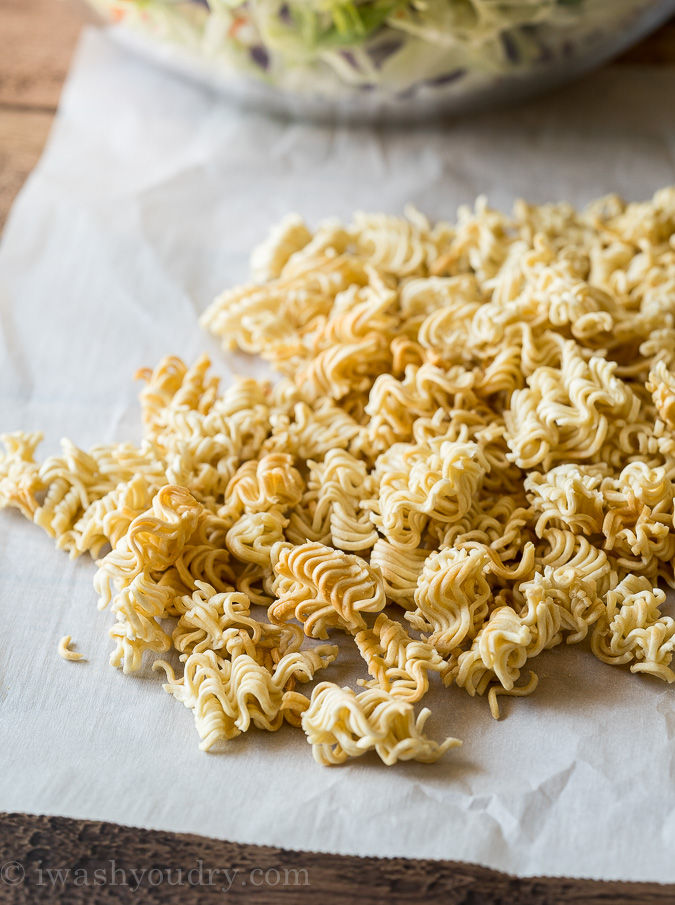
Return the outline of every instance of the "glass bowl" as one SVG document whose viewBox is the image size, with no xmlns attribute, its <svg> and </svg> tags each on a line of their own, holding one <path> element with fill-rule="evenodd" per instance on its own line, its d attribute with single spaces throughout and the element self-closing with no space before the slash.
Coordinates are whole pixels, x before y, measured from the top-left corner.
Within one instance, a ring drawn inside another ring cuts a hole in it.
<svg viewBox="0 0 675 905">
<path fill-rule="evenodd" d="M 675 0 L 89 0 L 114 24 L 113 35 L 157 62 L 222 92 L 242 105 L 280 114 L 321 120 L 402 121 L 461 114 L 518 101 L 550 89 L 595 68 L 646 35 L 675 13 Z"/>
</svg>

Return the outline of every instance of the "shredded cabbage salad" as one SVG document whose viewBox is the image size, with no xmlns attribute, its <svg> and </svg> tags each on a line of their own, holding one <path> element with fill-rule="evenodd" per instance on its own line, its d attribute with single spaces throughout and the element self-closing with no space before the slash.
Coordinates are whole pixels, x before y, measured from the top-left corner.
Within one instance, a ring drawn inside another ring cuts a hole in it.
<svg viewBox="0 0 675 905">
<path fill-rule="evenodd" d="M 114 18 L 142 29 L 209 60 L 258 77 L 279 87 L 312 93 L 332 85 L 331 90 L 379 88 L 394 94 L 409 92 L 420 86 L 441 86 L 477 75 L 491 77 L 528 70 L 571 51 L 581 27 L 586 37 L 622 22 L 619 13 L 644 6 L 644 0 L 91 0 Z"/>
</svg>

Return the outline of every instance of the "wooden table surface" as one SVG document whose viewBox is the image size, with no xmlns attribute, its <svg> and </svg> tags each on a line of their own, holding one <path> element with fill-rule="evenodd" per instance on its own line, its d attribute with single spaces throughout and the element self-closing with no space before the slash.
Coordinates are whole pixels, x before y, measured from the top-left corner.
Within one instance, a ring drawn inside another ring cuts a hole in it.
<svg viewBox="0 0 675 905">
<path fill-rule="evenodd" d="M 0 814 L 0 901 L 5 902 L 63 901 L 92 903 L 117 899 L 116 889 L 69 886 L 66 892 L 43 880 L 47 868 L 103 869 L 113 861 L 122 869 L 150 870 L 159 866 L 188 871 L 200 862 L 209 867 L 237 869 L 239 881 L 225 894 L 219 886 L 198 889 L 199 901 L 282 903 L 318 902 L 324 905 L 349 899 L 370 905 L 420 902 L 450 905 L 489 903 L 493 905 L 552 905 L 556 903 L 639 905 L 674 902 L 674 890 L 654 884 L 626 884 L 550 879 L 519 880 L 476 866 L 442 862 L 366 859 L 291 852 L 122 827 L 109 824 L 53 818 Z M 82 0 L 0 0 L 0 230 L 13 200 L 43 149 L 77 38 L 83 24 L 97 21 Z M 626 65 L 675 65 L 675 20 L 620 59 Z M 194 902 L 192 884 L 174 887 L 166 884 L 153 888 L 146 883 L 132 895 L 119 895 L 123 901 Z M 308 883 L 247 885 L 241 878 L 251 875 L 276 877 L 299 869 L 307 871 Z"/>
<path fill-rule="evenodd" d="M 80 30 L 85 23 L 92 23 L 98 20 L 82 0 L 0 0 L 0 231 L 14 197 L 37 161 L 44 145 L 58 102 L 60 92 Z M 625 64 L 646 64 L 675 65 L 675 18 L 670 23 L 620 59 Z"/>
</svg>

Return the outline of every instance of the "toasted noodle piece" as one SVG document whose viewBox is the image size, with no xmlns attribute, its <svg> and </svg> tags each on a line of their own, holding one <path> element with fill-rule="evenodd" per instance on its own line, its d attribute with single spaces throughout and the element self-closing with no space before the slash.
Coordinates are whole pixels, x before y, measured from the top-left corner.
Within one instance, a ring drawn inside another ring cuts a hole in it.
<svg viewBox="0 0 675 905">
<path fill-rule="evenodd" d="M 373 479 L 368 476 L 366 464 L 345 450 L 336 449 L 328 452 L 325 457 L 322 478 L 318 493 L 318 506 L 325 502 L 330 506 L 330 516 L 331 546 L 349 552 L 361 552 L 369 549 L 377 542 L 378 534 L 372 524 L 368 514 L 361 506 L 361 500 L 370 496 L 373 491 Z"/>
<path fill-rule="evenodd" d="M 5 447 L 5 453 L 0 456 L 0 508 L 17 507 L 27 519 L 32 520 L 39 505 L 36 498 L 36 493 L 42 490 L 43 486 L 39 476 L 39 465 L 34 458 L 36 449 L 44 437 L 41 432 L 26 433 L 16 432 L 1 434 L 0 439 Z"/>
<path fill-rule="evenodd" d="M 171 666 L 160 659 L 153 664 L 153 670 L 163 668 L 169 681 L 164 685 L 165 690 L 193 711 L 197 730 L 201 740 L 200 749 L 207 751 L 219 740 L 228 740 L 248 730 L 251 725 L 271 732 L 280 729 L 287 709 L 293 721 L 298 717 L 298 700 L 294 693 L 287 699 L 284 690 L 291 680 L 310 681 L 318 669 L 325 668 L 337 655 L 336 648 L 326 645 L 302 652 L 298 651 L 287 653 L 278 662 L 273 674 L 246 653 L 240 653 L 229 659 L 224 659 L 211 650 L 191 653 L 185 661 L 183 678 L 177 679 Z"/>
<path fill-rule="evenodd" d="M 373 749 L 385 764 L 391 765 L 400 760 L 435 761 L 448 749 L 462 745 L 458 739 L 448 738 L 439 744 L 423 734 L 423 728 L 430 714 L 429 709 L 424 708 L 416 718 L 413 704 L 392 695 L 380 688 L 369 689 L 358 694 L 347 688 L 341 688 L 331 682 L 322 682 L 313 689 L 310 706 L 302 715 L 302 726 L 313 751 L 314 759 L 320 764 L 330 765 L 342 763 L 350 757 L 359 757 Z"/>
<path fill-rule="evenodd" d="M 58 653 L 64 660 L 73 661 L 79 661 L 84 659 L 83 655 L 77 652 L 70 650 L 71 640 L 71 635 L 66 635 L 61 638 L 58 647 Z"/>
<path fill-rule="evenodd" d="M 305 491 L 300 501 L 289 513 L 289 523 L 285 531 L 286 539 L 296 545 L 311 541 L 327 544 L 331 542 L 331 523 L 332 506 L 330 497 L 322 489 L 326 467 L 324 462 L 316 462 L 309 458 L 307 464 L 309 475 Z"/>
<path fill-rule="evenodd" d="M 406 610 L 415 609 L 414 596 L 420 574 L 427 558 L 431 551 L 427 549 L 419 549 L 407 547 L 400 547 L 382 538 L 378 538 L 371 552 L 370 559 L 371 566 L 379 568 L 381 572 L 387 599 L 393 601 Z"/>
<path fill-rule="evenodd" d="M 560 461 L 598 461 L 604 443 L 613 439 L 618 423 L 635 421 L 640 409 L 640 400 L 628 385 L 615 376 L 616 364 L 594 356 L 587 363 L 573 340 L 564 344 L 561 368 L 539 367 L 529 378 L 527 388 L 514 391 L 508 408 L 505 412 L 506 436 L 511 452 L 510 458 L 521 468 L 529 469 L 541 464 L 547 470 Z"/>
<path fill-rule="evenodd" d="M 172 636 L 174 646 L 179 652 L 194 651 L 199 653 L 208 650 L 220 651 L 227 648 L 228 642 L 233 639 L 241 639 L 240 631 L 247 632 L 253 645 L 261 639 L 261 625 L 250 617 L 250 602 L 246 595 L 238 592 L 219 593 L 211 586 L 202 582 L 197 582 L 197 588 L 191 596 L 185 596 L 174 602 L 174 606 L 182 614 Z"/>
<path fill-rule="evenodd" d="M 150 509 L 133 519 L 126 534 L 118 541 L 113 550 L 100 561 L 99 568 L 94 584 L 100 595 L 100 606 L 104 607 L 111 600 L 111 582 L 120 587 L 125 586 L 144 570 L 164 570 L 173 564 L 196 528 L 202 507 L 186 489 L 166 484 L 157 494 Z"/>
<path fill-rule="evenodd" d="M 426 447 L 419 444 L 396 444 L 378 457 L 374 472 L 379 488 L 379 498 L 369 503 L 375 525 L 390 542 L 403 547 L 419 548 L 424 530 L 431 521 L 450 525 L 460 519 L 470 508 L 473 496 L 479 488 L 488 465 L 479 446 L 474 443 L 456 443 L 440 440 L 431 440 Z"/>
<path fill-rule="evenodd" d="M 197 582 L 197 588 L 192 595 L 179 598 L 173 604 L 180 617 L 172 637 L 174 648 L 181 653 L 203 652 L 211 650 L 223 655 L 244 651 L 262 665 L 272 664 L 287 653 L 299 650 L 302 642 L 303 634 L 298 625 L 278 626 L 262 623 L 251 617 L 249 597 L 240 592 L 217 593 L 214 588 L 204 582 Z"/>
<path fill-rule="evenodd" d="M 352 633 L 365 628 L 362 612 L 378 612 L 384 608 L 386 601 L 381 574 L 357 556 L 341 553 L 319 543 L 308 543 L 292 548 L 280 546 L 274 569 L 279 578 L 276 586 L 280 601 L 270 608 L 269 616 L 272 622 L 283 622 L 294 616 L 304 624 L 306 633 L 317 638 L 326 638 L 328 627 L 341 626 Z"/>
<path fill-rule="evenodd" d="M 172 587 L 158 583 L 146 571 L 135 576 L 128 585 L 123 586 L 113 598 L 111 608 L 117 619 L 116 623 L 109 631 L 110 637 L 115 641 L 116 646 L 110 657 L 111 666 L 122 667 L 125 673 L 137 672 L 142 667 L 142 656 L 146 649 L 165 654 L 171 647 L 171 639 L 157 621 L 167 615 L 173 594 Z"/>
<path fill-rule="evenodd" d="M 139 474 L 132 477 L 128 483 L 122 484 L 91 504 L 75 524 L 73 530 L 68 534 L 74 538 L 74 544 L 70 551 L 72 556 L 88 550 L 95 557 L 108 542 L 113 548 L 127 532 L 132 521 L 151 506 L 153 496 L 155 491 L 144 475 Z M 58 539 L 57 546 L 62 546 L 62 538 Z"/>
<path fill-rule="evenodd" d="M 502 579 L 516 579 L 532 574 L 534 567 L 534 545 L 527 544 L 521 564 L 513 570 L 505 568 L 498 556 L 489 546 L 471 541 L 460 548 L 448 548 L 431 554 L 426 561 L 418 582 L 415 594 L 416 610 L 405 616 L 416 629 L 433 632 L 427 640 L 446 657 L 467 638 L 473 640 L 487 618 L 492 592 L 488 579 L 490 573 Z"/>
<path fill-rule="evenodd" d="M 364 428 L 357 423 L 352 416 L 330 399 L 318 397 L 311 405 L 304 401 L 298 401 L 285 413 L 272 415 L 269 420 L 271 431 L 270 435 L 261 445 L 261 452 L 288 451 L 291 455 L 307 460 L 322 459 L 328 451 L 337 448 L 368 449 Z"/>
<path fill-rule="evenodd" d="M 7 452 L 0 456 L 0 508 L 15 506 L 53 537 L 60 548 L 68 550 L 73 557 L 88 550 L 96 550 L 110 539 L 99 524 L 99 531 L 92 531 L 91 519 L 97 507 L 101 516 L 116 508 L 117 497 L 126 482 L 145 480 L 155 491 L 166 482 L 162 465 L 152 444 L 146 442 L 138 449 L 129 444 L 98 445 L 86 453 L 66 439 L 62 440 L 62 455 L 49 457 L 40 465 L 34 458 L 36 448 L 43 438 L 41 433 L 24 434 L 20 433 L 1 435 Z"/>
<path fill-rule="evenodd" d="M 540 553 L 536 565 L 545 572 L 546 568 L 563 571 L 571 577 L 594 582 L 599 596 L 603 596 L 608 590 L 616 584 L 617 576 L 606 553 L 591 543 L 584 537 L 571 532 L 549 529 L 544 532 L 544 540 L 549 547 L 540 546 Z"/>
<path fill-rule="evenodd" d="M 85 516 L 90 506 L 124 482 L 130 481 L 134 476 L 143 476 L 155 490 L 166 481 L 163 467 L 152 444 L 145 443 L 139 450 L 129 444 L 119 444 L 95 446 L 87 453 L 65 439 L 61 441 L 62 455 L 50 457 L 40 466 L 40 481 L 47 492 L 41 505 L 36 511 L 33 518 L 50 536 L 57 538 L 57 546 L 70 550 L 72 555 L 77 555 L 78 527 L 81 517 Z"/>
<path fill-rule="evenodd" d="M 495 720 L 500 720 L 500 715 L 499 704 L 497 698 L 501 695 L 520 697 L 527 696 L 536 690 L 538 683 L 538 676 L 530 671 L 530 678 L 527 684 L 523 686 L 515 686 L 508 690 L 499 685 L 492 685 L 488 692 L 488 697 L 491 714 Z"/>
<path fill-rule="evenodd" d="M 145 380 L 147 385 L 140 394 L 141 409 L 146 435 L 156 437 L 164 424 L 166 411 L 183 386 L 191 388 L 190 399 L 194 405 L 200 389 L 203 389 L 203 375 L 209 362 L 206 356 L 202 357 L 191 374 L 188 368 L 177 356 L 167 356 L 155 370 L 147 369 L 139 370 L 136 378 Z"/>
<path fill-rule="evenodd" d="M 561 631 L 570 633 L 564 638 L 568 644 L 577 643 L 585 638 L 591 625 L 595 623 L 606 610 L 597 590 L 598 584 L 594 578 L 586 578 L 575 568 L 545 566 L 543 573 L 537 572 L 530 581 L 520 583 L 514 590 L 514 600 L 525 602 L 531 593 L 556 605 L 561 622 Z"/>
<path fill-rule="evenodd" d="M 496 679 L 506 691 L 511 691 L 520 675 L 520 671 L 527 660 L 560 643 L 562 639 L 560 628 L 561 619 L 559 609 L 554 603 L 546 599 L 541 591 L 535 587 L 527 594 L 527 606 L 520 615 L 510 606 L 497 607 L 475 637 L 471 649 L 460 654 L 454 676 L 457 685 L 465 688 L 472 695 L 483 695 L 492 679 Z"/>
<path fill-rule="evenodd" d="M 273 362 L 282 371 L 293 374 L 310 356 L 302 338 L 313 331 L 330 312 L 337 294 L 355 285 L 367 285 L 368 272 L 360 261 L 349 256 L 325 260 L 323 269 L 310 267 L 295 276 L 283 277 L 262 285 L 251 285 L 228 290 L 220 296 L 201 318 L 201 325 L 222 337 L 227 337 L 227 345 L 231 348 L 238 347 L 247 352 L 259 352 L 263 358 Z"/>
<path fill-rule="evenodd" d="M 293 466 L 293 459 L 290 455 L 281 453 L 270 453 L 257 460 L 247 461 L 239 467 L 226 488 L 225 497 L 228 501 L 227 509 L 239 516 L 245 513 L 252 514 L 278 507 L 282 511 L 293 507 L 301 500 L 304 487 L 304 483 L 298 471 Z M 225 518 L 225 513 L 220 514 Z"/>
<path fill-rule="evenodd" d="M 412 638 L 401 624 L 380 613 L 376 620 L 372 630 L 364 630 L 355 635 L 355 641 L 374 681 L 369 687 L 379 687 L 391 693 L 392 697 L 412 702 L 420 700 L 429 688 L 428 672 L 441 672 L 444 664 L 441 655 L 429 643 Z"/>
<path fill-rule="evenodd" d="M 257 282 L 264 283 L 281 276 L 282 272 L 290 257 L 303 249 L 312 240 L 312 234 L 298 214 L 289 214 L 272 231 L 266 241 L 257 247 L 251 257 L 251 267 L 252 275 Z"/>
<path fill-rule="evenodd" d="M 602 528 L 605 539 L 604 547 L 613 554 L 619 566 L 627 571 L 652 574 L 656 563 L 671 561 L 675 555 L 675 536 L 672 531 L 674 490 L 673 483 L 662 466 L 651 468 L 642 462 L 632 462 L 625 467 L 616 478 L 607 478 L 603 483 L 606 513 Z"/>
<path fill-rule="evenodd" d="M 541 537 L 544 530 L 550 525 L 588 535 L 601 533 L 604 516 L 604 500 L 601 488 L 602 482 L 608 471 L 605 465 L 581 465 L 569 463 L 557 466 L 544 474 L 534 471 L 529 474 L 523 483 L 538 516 L 536 527 L 537 536 Z"/>
<path fill-rule="evenodd" d="M 650 373 L 646 386 L 647 390 L 651 393 L 660 418 L 669 430 L 675 430 L 675 374 L 668 370 L 664 361 L 658 361 Z"/>
<path fill-rule="evenodd" d="M 163 653 L 170 649 L 172 641 L 157 621 L 167 615 L 174 593 L 172 585 L 160 583 L 151 575 L 151 571 L 163 571 L 174 563 L 197 526 L 202 507 L 185 488 L 167 485 L 156 494 L 151 509 L 133 519 L 126 534 L 119 540 L 114 549 L 101 560 L 94 584 L 100 596 L 99 607 L 104 608 L 112 600 L 112 609 L 118 620 L 109 633 L 116 643 L 116 647 L 110 658 L 111 665 L 123 667 L 125 673 L 137 671 L 142 666 L 142 654 L 146 649 Z M 113 597 L 111 585 L 118 589 Z"/>
<path fill-rule="evenodd" d="M 594 631 L 591 642 L 593 651 L 598 658 L 609 664 L 630 664 L 631 672 L 642 672 L 649 673 L 671 683 L 675 682 L 675 672 L 669 668 L 675 646 L 675 621 L 671 616 L 661 616 L 660 608 L 666 600 L 663 590 L 653 588 L 646 578 L 632 575 L 627 577 L 612 591 L 606 594 L 606 613 L 602 614 Z"/>
<path fill-rule="evenodd" d="M 236 584 L 236 577 L 230 562 L 230 555 L 226 549 L 207 543 L 200 544 L 187 544 L 176 559 L 173 567 L 181 584 L 186 590 L 192 590 L 199 586 L 200 582 L 207 583 L 215 588 L 219 592 L 231 589 Z"/>
<path fill-rule="evenodd" d="M 252 563 L 262 567 L 268 566 L 270 562 L 272 546 L 283 541 L 285 528 L 289 520 L 285 518 L 277 506 L 267 511 L 242 515 L 227 533 L 226 542 L 228 549 L 236 559 L 242 562 Z"/>
<path fill-rule="evenodd" d="M 441 406 L 459 410 L 472 409 L 477 406 L 477 400 L 472 391 L 475 375 L 458 366 L 447 370 L 429 362 L 417 367 L 411 365 L 406 368 L 404 378 L 398 381 L 390 374 L 382 374 L 374 381 L 364 413 L 370 417 L 367 429 L 370 445 L 379 452 L 383 452 L 395 442 L 412 440 L 416 422 L 420 419 L 431 418 Z"/>
<path fill-rule="evenodd" d="M 334 763 L 375 749 L 385 763 L 408 758 L 432 761 L 455 741 L 438 745 L 421 734 L 426 711 L 415 717 L 412 705 L 424 696 L 435 673 L 473 695 L 485 695 L 496 718 L 500 695 L 525 696 L 537 687 L 534 671 L 525 685 L 522 672 L 544 649 L 589 639 L 599 660 L 672 682 L 675 621 L 662 612 L 664 586 L 675 584 L 675 190 L 670 186 L 638 205 L 610 195 L 579 211 L 566 203 L 535 206 L 519 201 L 510 216 L 490 209 L 484 197 L 458 211 L 456 221 L 432 224 L 411 207 L 401 216 L 357 213 L 350 224 L 328 219 L 313 230 L 297 215 L 289 215 L 252 256 L 253 283 L 225 291 L 201 319 L 224 346 L 259 355 L 282 375 L 273 381 L 240 377 L 222 389 L 205 354 L 189 365 L 172 355 L 140 373 L 143 437 L 140 444 L 101 444 L 86 450 L 65 439 L 58 454 L 36 461 L 40 433 L 4 434 L 0 465 L 0 508 L 16 507 L 71 555 L 100 557 L 94 583 L 100 602 L 114 612 L 112 664 L 130 672 L 142 668 L 144 652 L 173 653 L 185 666 L 179 680 L 167 664 L 167 690 L 193 710 L 203 748 L 250 728 L 304 727 L 319 762 Z M 339 647 L 311 646 L 331 636 L 358 648 L 370 673 L 359 693 L 326 681 L 305 696 L 295 687 L 335 660 Z"/>
</svg>

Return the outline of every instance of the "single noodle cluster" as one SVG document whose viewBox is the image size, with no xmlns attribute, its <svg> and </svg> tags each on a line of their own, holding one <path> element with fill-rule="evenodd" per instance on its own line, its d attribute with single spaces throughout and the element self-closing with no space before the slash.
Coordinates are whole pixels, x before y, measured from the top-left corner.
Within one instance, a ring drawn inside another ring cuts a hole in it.
<svg viewBox="0 0 675 905">
<path fill-rule="evenodd" d="M 565 204 L 531 206 L 519 201 L 510 218 L 488 208 L 484 199 L 459 211 L 457 223 L 430 223 L 413 209 L 403 218 L 358 213 L 350 226 L 327 220 L 312 233 L 298 216 L 288 217 L 253 255 L 254 283 L 227 291 L 208 308 L 202 323 L 226 345 L 263 357 L 283 376 L 275 383 L 242 378 L 222 392 L 205 356 L 189 367 L 173 356 L 142 374 L 143 443 L 100 445 L 86 452 L 64 440 L 61 455 L 35 461 L 40 434 L 9 433 L 0 462 L 0 507 L 16 506 L 74 557 L 87 552 L 99 561 L 94 583 L 101 604 L 114 612 L 112 664 L 129 673 L 141 668 L 145 652 L 174 653 L 182 674 L 160 658 L 168 692 L 192 711 L 204 751 L 251 728 L 276 731 L 284 721 L 303 729 L 319 763 L 336 764 L 374 750 L 387 765 L 405 759 L 432 761 L 459 741 L 434 742 L 424 731 L 429 711 L 415 709 L 433 680 L 487 697 L 496 717 L 499 695 L 529 695 L 538 682 L 529 662 L 545 649 L 586 639 L 599 660 L 674 682 L 675 619 L 662 613 L 664 583 L 675 587 L 675 189 L 667 188 L 642 205 L 604 197 L 580 213 Z M 351 689 L 330 681 L 330 666 L 350 643 L 356 646 L 370 675 Z M 325 670 L 329 679 L 299 690 Z"/>
</svg>

